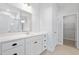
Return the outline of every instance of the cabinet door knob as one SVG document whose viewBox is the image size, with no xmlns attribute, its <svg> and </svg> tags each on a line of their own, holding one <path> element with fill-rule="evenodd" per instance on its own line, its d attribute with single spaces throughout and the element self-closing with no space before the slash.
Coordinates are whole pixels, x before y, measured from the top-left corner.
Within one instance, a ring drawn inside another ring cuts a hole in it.
<svg viewBox="0 0 79 59">
<path fill-rule="evenodd" d="M 46 35 L 43 36 L 46 37 Z"/>
<path fill-rule="evenodd" d="M 12 54 L 15 55 L 19 55 L 16 53 Z"/>
<path fill-rule="evenodd" d="M 56 33 L 55 31 L 54 33 Z"/>
<path fill-rule="evenodd" d="M 14 43 L 13 45 L 12 43 L 12 46 L 16 46 L 17 44 L 18 43 Z"/>
<path fill-rule="evenodd" d="M 45 39 L 44 41 L 46 41 Z"/>
<path fill-rule="evenodd" d="M 46 48 L 46 46 L 43 47 Z"/>
<path fill-rule="evenodd" d="M 37 42 L 38 41 L 33 42 L 36 44 Z"/>
</svg>

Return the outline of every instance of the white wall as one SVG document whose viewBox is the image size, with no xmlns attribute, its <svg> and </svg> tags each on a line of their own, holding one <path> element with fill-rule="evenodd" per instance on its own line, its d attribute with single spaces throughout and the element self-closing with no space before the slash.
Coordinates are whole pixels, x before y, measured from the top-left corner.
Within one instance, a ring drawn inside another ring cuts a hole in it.
<svg viewBox="0 0 79 59">
<path fill-rule="evenodd" d="M 34 3 L 36 4 L 32 4 L 32 32 L 40 32 L 40 7 L 38 3 Z"/>
<path fill-rule="evenodd" d="M 57 19 L 57 8 L 56 4 L 48 3 L 43 4 L 45 3 L 43 3 L 39 3 L 41 4 L 34 4 L 33 7 L 33 12 L 32 17 L 33 15 L 32 24 L 33 28 L 31 29 L 35 32 L 44 32 L 48 33 L 48 49 L 49 51 L 53 51 L 57 43 L 57 38 L 58 40 L 57 35 L 58 37 L 57 26 L 57 21 L 56 23 Z M 56 32 L 56 33 L 55 34 L 55 32 Z"/>
<path fill-rule="evenodd" d="M 48 40 L 49 38 L 48 43 L 48 50 L 53 51 L 57 43 L 57 38 L 58 40 L 57 36 L 58 38 L 57 25 L 57 9 L 56 4 L 50 4 L 52 3 L 48 4 L 49 3 L 45 4 L 41 4 L 40 7 L 41 7 L 40 12 L 40 32 L 48 32 Z M 56 33 L 55 34 L 55 32 L 56 32 Z"/>
<path fill-rule="evenodd" d="M 35 32 L 48 32 L 49 33 L 49 37 L 47 38 L 49 38 L 48 42 L 50 43 L 48 43 L 49 49 L 50 51 L 54 50 L 55 44 L 56 46 L 57 38 L 58 38 L 58 40 L 59 44 L 63 44 L 63 16 L 72 15 L 73 14 L 77 14 L 78 18 L 77 16 L 77 27 L 76 31 L 77 29 L 76 33 L 77 35 L 75 36 L 77 36 L 76 40 L 77 38 L 76 43 L 77 41 L 77 45 L 79 48 L 79 44 L 78 41 L 79 43 L 78 37 L 79 39 L 79 33 L 78 35 L 79 31 L 79 22 L 78 24 L 79 20 L 78 21 L 79 17 L 79 12 L 78 14 L 79 10 L 78 12 L 79 8 L 79 6 L 78 8 L 79 4 L 75 3 L 77 4 L 61 4 L 63 3 L 59 4 L 55 5 L 57 4 L 37 4 L 39 3 L 33 5 L 33 13 L 32 17 L 33 15 L 32 20 L 32 31 Z M 59 30 L 56 30 L 57 29 Z M 57 36 L 58 34 L 58 37 Z"/>
<path fill-rule="evenodd" d="M 43 32 L 52 32 L 52 12 L 53 14 L 52 9 L 52 4 L 40 4 L 40 31 Z"/>
</svg>

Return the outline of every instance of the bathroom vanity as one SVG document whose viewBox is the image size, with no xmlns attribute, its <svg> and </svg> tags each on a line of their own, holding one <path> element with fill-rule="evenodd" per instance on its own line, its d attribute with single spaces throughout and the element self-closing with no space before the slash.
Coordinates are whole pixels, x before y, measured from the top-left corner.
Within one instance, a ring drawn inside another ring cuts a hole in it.
<svg viewBox="0 0 79 59">
<path fill-rule="evenodd" d="M 46 43 L 47 45 L 46 40 L 47 42 L 47 37 L 45 33 L 32 33 L 28 34 L 24 33 L 12 33 L 14 34 L 9 34 L 2 36 L 0 36 L 0 55 L 38 55 L 42 53 L 43 51 L 47 49 Z"/>
</svg>

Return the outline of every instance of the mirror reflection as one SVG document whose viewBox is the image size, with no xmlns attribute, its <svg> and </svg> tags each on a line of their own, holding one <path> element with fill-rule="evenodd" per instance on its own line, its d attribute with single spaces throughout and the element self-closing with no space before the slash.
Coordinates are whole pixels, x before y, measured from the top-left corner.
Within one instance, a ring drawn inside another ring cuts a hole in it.
<svg viewBox="0 0 79 59">
<path fill-rule="evenodd" d="M 32 13 L 27 11 L 28 10 L 25 10 L 18 7 L 20 6 L 21 8 L 21 5 L 23 5 L 22 8 L 23 6 L 27 7 L 25 3 L 23 4 L 19 4 L 13 3 L 14 4 L 10 3 L 9 4 L 7 3 L 3 3 L 1 4 L 0 5 L 0 33 L 4 33 L 9 32 L 7 33 L 14 32 L 29 32 L 31 29 L 31 24 L 30 26 L 31 22 L 31 19 Z M 28 5 L 28 4 L 27 3 L 27 5 Z"/>
</svg>

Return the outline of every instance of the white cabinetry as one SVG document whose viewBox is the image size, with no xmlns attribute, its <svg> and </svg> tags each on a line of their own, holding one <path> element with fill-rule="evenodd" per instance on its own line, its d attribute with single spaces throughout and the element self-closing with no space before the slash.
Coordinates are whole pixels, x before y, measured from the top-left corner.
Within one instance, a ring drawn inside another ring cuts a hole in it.
<svg viewBox="0 0 79 59">
<path fill-rule="evenodd" d="M 25 52 L 26 50 L 26 55 L 30 55 L 28 54 L 33 55 L 38 55 L 42 53 L 46 48 L 46 37 L 43 35 L 37 35 L 39 36 L 34 36 L 26 39 L 26 46 L 25 44 L 26 47 Z"/>
<path fill-rule="evenodd" d="M 41 35 L 37 35 L 28 37 L 24 37 L 24 39 L 22 39 L 22 38 L 8 41 L 2 42 L 0 44 L 0 55 L 38 55 L 42 53 L 46 48 L 46 35 L 42 34 Z"/>
<path fill-rule="evenodd" d="M 24 39 L 19 40 L 21 39 L 18 39 L 18 40 L 7 42 L 2 43 L 2 55 L 24 55 Z"/>
<path fill-rule="evenodd" d="M 3 51 L 13 48 L 23 45 L 21 46 L 24 46 L 24 39 L 18 40 L 20 39 L 17 40 L 8 42 L 2 43 L 2 51 Z"/>
<path fill-rule="evenodd" d="M 31 51 L 30 53 L 31 44 L 31 40 L 30 39 L 32 38 L 29 38 L 25 39 L 25 55 L 30 55 Z"/>
<path fill-rule="evenodd" d="M 43 35 L 43 51 L 47 49 L 47 35 Z"/>
<path fill-rule="evenodd" d="M 8 50 L 3 52 L 2 54 L 5 55 L 24 55 L 24 46 L 19 46 L 19 47 Z"/>
<path fill-rule="evenodd" d="M 35 36 L 37 37 L 32 37 L 31 44 L 31 54 L 33 55 L 36 54 L 34 55 L 40 54 L 43 50 L 43 37 L 41 36 Z"/>
</svg>

